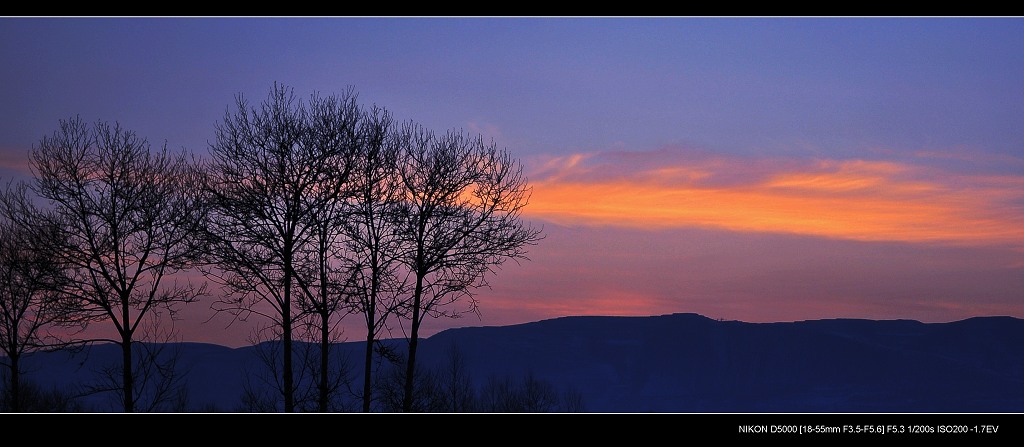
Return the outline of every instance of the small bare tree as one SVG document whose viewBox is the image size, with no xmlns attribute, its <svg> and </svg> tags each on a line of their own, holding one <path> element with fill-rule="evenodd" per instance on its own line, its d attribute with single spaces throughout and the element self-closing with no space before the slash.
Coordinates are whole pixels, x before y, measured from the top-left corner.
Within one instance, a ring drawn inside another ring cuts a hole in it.
<svg viewBox="0 0 1024 447">
<path fill-rule="evenodd" d="M 521 380 L 517 380 L 512 377 L 499 378 L 495 376 L 491 376 L 486 383 L 480 393 L 480 411 L 485 412 L 516 413 L 526 412 L 531 413 L 568 412 L 563 403 L 557 390 L 551 383 L 538 379 L 531 373 L 527 373 Z M 571 393 L 566 393 L 567 397 Z"/>
<path fill-rule="evenodd" d="M 404 185 L 401 232 L 403 248 L 399 258 L 411 274 L 413 285 L 412 297 L 405 303 L 410 329 L 407 362 L 404 411 L 412 411 L 416 357 L 420 326 L 426 317 L 456 317 L 466 312 L 476 312 L 475 289 L 487 286 L 486 275 L 494 272 L 507 259 L 524 259 L 527 247 L 535 244 L 542 238 L 541 231 L 522 222 L 520 214 L 528 202 L 530 191 L 521 166 L 510 154 L 479 137 L 452 131 L 439 136 L 414 124 L 408 124 L 402 129 L 400 145 L 404 148 L 399 171 Z M 449 306 L 460 300 L 468 301 L 464 309 L 453 309 Z"/>
<path fill-rule="evenodd" d="M 0 358 L 0 365 L 8 369 L 8 380 L 5 399 L 7 409 L 2 411 L 18 412 L 24 410 L 21 379 L 23 371 L 20 361 L 23 355 L 52 345 L 43 332 L 46 327 L 58 323 L 71 310 L 65 297 L 61 292 L 66 286 L 67 278 L 63 269 L 53 253 L 47 251 L 48 243 L 61 236 L 57 229 L 33 217 L 39 213 L 31 203 L 26 194 L 26 186 L 21 184 L 0 195 L 0 350 L 7 358 Z"/>
<path fill-rule="evenodd" d="M 122 352 L 121 389 L 124 411 L 134 412 L 136 402 L 133 354 L 133 343 L 142 323 L 155 312 L 166 312 L 173 320 L 179 304 L 192 302 L 205 294 L 205 287 L 166 281 L 170 275 L 194 265 L 202 253 L 201 228 L 204 206 L 197 189 L 200 177 L 185 154 L 171 154 L 165 146 L 153 152 L 147 140 L 126 129 L 101 121 L 91 125 L 76 118 L 60 122 L 60 128 L 32 149 L 30 161 L 35 178 L 31 190 L 49 205 L 49 212 L 36 214 L 33 218 L 56 233 L 46 251 L 56 254 L 58 262 L 69 270 L 69 294 L 77 298 L 75 319 L 83 323 L 101 320 L 110 322 L 118 337 L 110 341 L 119 344 Z"/>
<path fill-rule="evenodd" d="M 475 390 L 470 372 L 469 372 L 465 356 L 459 346 L 453 342 L 448 348 L 445 360 L 438 370 L 438 384 L 441 388 L 440 393 L 443 398 L 443 407 L 445 412 L 462 413 L 475 411 L 476 404 Z"/>
</svg>

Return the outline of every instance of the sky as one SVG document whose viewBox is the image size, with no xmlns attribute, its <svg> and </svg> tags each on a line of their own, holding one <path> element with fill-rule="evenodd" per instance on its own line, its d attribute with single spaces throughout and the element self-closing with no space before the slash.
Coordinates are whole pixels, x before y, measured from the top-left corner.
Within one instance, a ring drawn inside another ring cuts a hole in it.
<svg viewBox="0 0 1024 447">
<path fill-rule="evenodd" d="M 520 263 L 507 263 L 478 294 L 481 314 L 426 322 L 426 335 L 448 327 L 513 324 L 569 315 L 654 315 L 687 311 L 718 319 L 764 322 L 833 318 L 910 319 L 937 323 L 985 315 L 1024 316 L 1024 31 L 1024 18 L 577 18 L 573 17 L 407 18 L 4 18 L 0 27 L 0 180 L 27 178 L 27 152 L 66 118 L 115 121 L 153 142 L 204 154 L 235 95 L 262 101 L 276 81 L 294 88 L 298 95 L 341 93 L 352 86 L 365 106 L 375 104 L 434 130 L 460 129 L 485 136 L 521 160 L 534 192 L 523 216 L 547 235 Z M 252 327 L 212 313 L 208 301 L 190 305 L 175 326 L 184 340 L 243 346 Z M 359 339 L 359 318 L 351 317 L 351 339 Z"/>
</svg>

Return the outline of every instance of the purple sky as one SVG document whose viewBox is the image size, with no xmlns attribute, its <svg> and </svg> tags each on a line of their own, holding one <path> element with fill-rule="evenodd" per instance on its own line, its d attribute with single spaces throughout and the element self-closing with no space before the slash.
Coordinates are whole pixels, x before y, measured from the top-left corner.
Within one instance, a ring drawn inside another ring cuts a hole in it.
<svg viewBox="0 0 1024 447">
<path fill-rule="evenodd" d="M 535 193 L 525 216 L 545 228 L 548 237 L 530 253 L 531 261 L 507 265 L 479 295 L 482 316 L 429 322 L 429 333 L 448 326 L 509 324 L 566 315 L 644 315 L 693 311 L 710 317 L 762 322 L 841 317 L 949 321 L 980 315 L 1024 316 L 1024 75 L 1024 19 L 642 18 L 269 18 L 97 19 L 1 18 L 0 31 L 0 178 L 23 179 L 29 149 L 69 116 L 116 121 L 155 142 L 202 153 L 236 93 L 260 101 L 275 81 L 294 87 L 298 95 L 339 93 L 353 85 L 364 104 L 377 104 L 434 129 L 460 128 L 490 137 L 524 161 Z M 210 318 L 209 302 L 192 305 L 177 326 L 185 340 L 245 345 L 247 326 L 224 328 L 227 318 Z M 352 318 L 352 338 L 358 338 L 358 318 Z"/>
</svg>

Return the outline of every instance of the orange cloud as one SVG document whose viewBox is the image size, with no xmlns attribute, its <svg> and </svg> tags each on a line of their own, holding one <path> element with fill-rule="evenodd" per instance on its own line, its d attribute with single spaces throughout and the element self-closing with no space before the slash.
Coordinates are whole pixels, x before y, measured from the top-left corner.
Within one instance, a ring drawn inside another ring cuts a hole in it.
<svg viewBox="0 0 1024 447">
<path fill-rule="evenodd" d="M 534 217 L 569 225 L 591 225 L 657 229 L 696 227 L 739 231 L 788 233 L 867 241 L 944 242 L 976 244 L 1021 244 L 1024 240 L 1024 176 L 966 175 L 901 162 L 860 160 L 820 160 L 811 162 L 765 159 L 733 159 L 718 157 L 672 157 L 660 150 L 645 160 L 635 152 L 627 158 L 621 154 L 580 154 L 549 160 L 531 176 L 534 192 L 526 212 Z"/>
</svg>

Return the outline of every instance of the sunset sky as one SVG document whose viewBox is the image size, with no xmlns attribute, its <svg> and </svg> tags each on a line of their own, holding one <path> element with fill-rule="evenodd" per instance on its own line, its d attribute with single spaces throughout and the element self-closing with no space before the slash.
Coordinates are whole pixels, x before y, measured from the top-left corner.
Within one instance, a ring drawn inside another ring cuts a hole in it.
<svg viewBox="0 0 1024 447">
<path fill-rule="evenodd" d="M 68 117 L 119 122 L 153 142 L 204 154 L 235 94 L 262 101 L 275 81 L 291 86 L 299 95 L 340 93 L 352 85 L 363 104 L 384 106 L 402 120 L 414 120 L 434 130 L 461 129 L 491 138 L 523 162 L 534 192 L 524 217 L 545 230 L 546 238 L 529 252 L 530 261 L 506 264 L 479 295 L 481 316 L 428 322 L 428 334 L 449 326 L 502 325 L 570 315 L 655 315 L 687 311 L 715 318 L 765 322 L 829 318 L 912 319 L 935 323 L 983 315 L 1024 315 L 1024 19 L 970 18 L 0 18 L 0 180 L 27 180 L 27 153 Z M 242 346 L 250 328 L 211 314 L 208 301 L 192 305 L 177 326 L 183 339 Z M 352 339 L 359 339 L 359 317 L 351 317 Z"/>
</svg>

